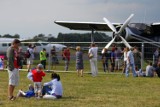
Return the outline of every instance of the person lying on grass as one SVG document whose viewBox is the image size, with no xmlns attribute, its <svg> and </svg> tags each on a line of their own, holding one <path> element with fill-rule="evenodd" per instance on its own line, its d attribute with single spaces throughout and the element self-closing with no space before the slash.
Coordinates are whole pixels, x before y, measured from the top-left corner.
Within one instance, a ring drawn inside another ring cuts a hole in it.
<svg viewBox="0 0 160 107">
<path fill-rule="evenodd" d="M 25 97 L 29 98 L 35 96 L 34 89 L 33 85 L 29 84 L 28 90 L 29 89 L 28 91 L 24 92 L 22 89 L 18 91 L 17 96 L 18 97 Z"/>
</svg>

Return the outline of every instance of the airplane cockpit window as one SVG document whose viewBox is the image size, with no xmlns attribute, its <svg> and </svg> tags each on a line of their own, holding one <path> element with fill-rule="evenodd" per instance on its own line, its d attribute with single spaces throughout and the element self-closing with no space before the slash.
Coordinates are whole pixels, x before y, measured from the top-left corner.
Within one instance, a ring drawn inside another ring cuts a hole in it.
<svg viewBox="0 0 160 107">
<path fill-rule="evenodd" d="M 134 28 L 138 30 L 144 32 L 142 33 L 150 34 L 151 33 L 151 29 L 150 26 L 146 25 L 148 24 L 140 23 L 130 23 L 128 26 L 132 28 Z"/>
</svg>

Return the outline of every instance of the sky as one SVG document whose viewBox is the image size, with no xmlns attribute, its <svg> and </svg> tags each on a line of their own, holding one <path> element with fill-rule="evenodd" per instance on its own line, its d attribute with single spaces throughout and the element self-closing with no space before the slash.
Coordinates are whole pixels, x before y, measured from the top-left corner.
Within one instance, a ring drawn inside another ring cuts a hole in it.
<svg viewBox="0 0 160 107">
<path fill-rule="evenodd" d="M 15 34 L 19 34 L 21 38 L 31 38 L 41 33 L 47 35 L 52 34 L 53 36 L 57 36 L 59 32 L 64 33 L 77 33 L 75 32 L 81 33 L 81 31 L 76 31 L 74 30 L 72 31 L 68 29 L 55 24 L 54 22 L 55 20 L 64 21 L 76 21 L 103 22 L 103 17 L 105 17 L 114 23 L 122 23 L 128 18 L 131 13 L 134 13 L 135 15 L 131 21 L 132 22 L 142 22 L 150 24 L 151 23 L 156 22 L 160 22 L 160 13 L 159 15 L 160 8 L 159 3 L 160 5 L 160 0 L 0 0 L 0 35 L 9 34 L 13 35 Z"/>
</svg>

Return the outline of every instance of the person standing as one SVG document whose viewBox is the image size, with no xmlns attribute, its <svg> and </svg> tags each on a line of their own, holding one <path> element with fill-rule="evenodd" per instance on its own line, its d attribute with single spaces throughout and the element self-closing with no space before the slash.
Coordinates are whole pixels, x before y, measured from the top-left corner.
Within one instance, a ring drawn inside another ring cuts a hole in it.
<svg viewBox="0 0 160 107">
<path fill-rule="evenodd" d="M 123 55 L 124 59 L 123 57 L 124 61 L 124 64 L 123 71 L 121 72 L 125 73 L 126 69 L 127 57 L 127 53 L 126 46 L 123 51 L 124 57 Z"/>
<path fill-rule="evenodd" d="M 84 67 L 83 62 L 83 54 L 79 45 L 78 47 L 77 45 L 76 49 L 77 53 L 76 51 L 76 68 L 78 76 L 81 75 L 79 76 L 83 77 L 83 71 Z"/>
<path fill-rule="evenodd" d="M 69 48 L 67 48 L 63 51 L 63 55 L 65 63 L 65 71 L 68 71 L 70 59 L 70 52 Z"/>
<path fill-rule="evenodd" d="M 37 69 L 34 69 L 29 72 L 27 76 L 28 78 L 29 79 L 33 81 L 34 83 L 34 87 L 35 97 L 37 97 L 39 99 L 42 95 L 42 80 L 45 75 L 46 75 L 44 71 L 43 70 L 43 65 L 42 64 L 38 64 L 37 67 Z"/>
<path fill-rule="evenodd" d="M 93 43 L 92 43 L 88 52 L 88 56 L 90 59 L 91 72 L 93 77 L 97 76 L 98 72 L 97 64 L 97 60 L 98 54 L 97 56 L 98 51 L 98 47 L 95 47 L 97 46 Z M 93 55 L 92 56 L 92 57 L 89 56 Z"/>
<path fill-rule="evenodd" d="M 112 57 L 110 57 L 111 63 L 111 72 L 114 72 L 115 62 L 115 49 L 116 48 L 112 47 L 112 51 L 110 56 Z"/>
<path fill-rule="evenodd" d="M 160 56 L 159 53 L 159 48 L 157 48 L 154 53 L 153 55 L 154 59 L 154 64 L 158 64 L 159 56 Z"/>
<path fill-rule="evenodd" d="M 44 47 L 42 51 L 40 51 L 40 61 L 43 66 L 44 70 L 46 67 L 46 62 L 47 58 L 46 49 Z"/>
<path fill-rule="evenodd" d="M 19 82 L 19 72 L 18 68 L 19 68 L 17 57 L 18 57 L 18 51 L 20 43 L 21 42 L 17 39 L 14 39 L 11 46 L 7 49 L 7 67 L 9 76 L 9 80 L 8 93 L 9 100 L 15 100 L 16 97 L 13 96 L 13 91 L 14 93 L 15 86 L 17 86 Z"/>
<path fill-rule="evenodd" d="M 33 48 L 35 47 L 32 47 L 32 44 L 29 44 L 27 50 L 28 51 L 30 55 L 27 59 L 27 67 L 29 73 L 32 63 L 33 65 L 34 55 L 34 49 Z"/>
<path fill-rule="evenodd" d="M 158 65 L 155 70 L 155 72 L 156 72 L 158 77 L 160 78 L 160 63 L 158 63 Z"/>
<path fill-rule="evenodd" d="M 103 69 L 106 74 L 106 69 L 109 73 L 108 64 L 108 60 L 110 56 L 109 55 L 107 52 L 107 49 L 105 48 L 104 47 L 102 55 L 102 59 Z"/>
<path fill-rule="evenodd" d="M 54 45 L 50 52 L 51 56 L 52 63 L 52 67 L 54 64 L 56 69 L 56 64 L 58 64 L 59 63 L 57 57 L 56 51 L 56 47 Z"/>
<path fill-rule="evenodd" d="M 132 68 L 132 72 L 134 77 L 138 77 L 137 76 L 135 69 L 135 66 L 133 52 L 132 53 L 133 49 L 132 47 L 129 51 L 129 48 L 128 47 L 126 48 L 127 52 L 127 60 L 126 73 L 126 77 L 130 76 L 129 75 L 129 68 L 131 67 Z"/>
<path fill-rule="evenodd" d="M 137 47 L 135 45 L 133 52 L 135 64 L 135 68 L 136 66 L 139 72 L 141 69 L 141 53 L 139 52 Z"/>
<path fill-rule="evenodd" d="M 114 51 L 115 55 L 115 70 L 119 70 L 120 68 L 120 60 L 121 54 L 121 50 L 116 47 L 115 48 L 115 53 Z"/>
</svg>

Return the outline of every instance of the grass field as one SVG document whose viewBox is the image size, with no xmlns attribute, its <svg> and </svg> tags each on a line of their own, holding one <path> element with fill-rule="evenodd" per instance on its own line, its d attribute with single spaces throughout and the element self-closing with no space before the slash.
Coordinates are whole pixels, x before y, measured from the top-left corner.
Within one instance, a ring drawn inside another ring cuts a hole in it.
<svg viewBox="0 0 160 107">
<path fill-rule="evenodd" d="M 70 70 L 75 72 L 63 72 L 59 72 L 63 86 L 64 91 L 63 98 L 58 100 L 46 100 L 42 99 L 38 100 L 34 98 L 19 98 L 14 101 L 9 101 L 7 98 L 8 77 L 8 73 L 5 71 L 1 71 L 0 74 L 0 107 L 55 107 L 160 107 L 160 81 L 158 77 L 150 78 L 142 77 L 138 77 L 134 78 L 130 73 L 130 77 L 127 78 L 119 72 L 119 74 L 110 73 L 106 73 L 106 74 L 102 71 L 101 62 L 99 62 L 99 75 L 96 77 L 91 77 L 91 75 L 87 73 L 89 70 L 89 62 L 85 62 L 85 72 L 84 77 L 77 77 L 76 71 L 75 70 L 75 65 L 71 61 Z M 27 73 L 26 71 L 21 71 L 20 74 L 20 82 L 19 86 L 15 88 L 15 93 L 16 95 L 19 89 L 27 90 L 27 86 L 31 83 L 26 77 Z M 50 74 L 52 73 L 46 73 L 46 77 L 44 77 L 43 82 L 51 81 L 50 80 Z M 62 70 L 64 69 L 63 64 L 64 63 L 62 63 L 55 68 L 58 70 Z"/>
</svg>

